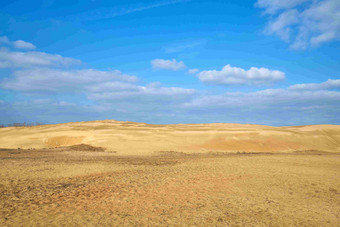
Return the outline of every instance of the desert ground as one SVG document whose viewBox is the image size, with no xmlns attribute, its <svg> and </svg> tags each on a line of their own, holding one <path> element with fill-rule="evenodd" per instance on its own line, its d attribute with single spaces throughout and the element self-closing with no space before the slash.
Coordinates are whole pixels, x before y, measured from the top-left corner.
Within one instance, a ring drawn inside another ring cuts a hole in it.
<svg viewBox="0 0 340 227">
<path fill-rule="evenodd" d="M 0 226 L 340 226 L 340 125 L 321 125 L 286 127 L 275 127 L 256 125 L 224 124 L 150 125 L 142 123 L 124 122 L 108 120 L 104 121 L 83 122 L 29 127 L 10 127 L 0 128 Z"/>
</svg>

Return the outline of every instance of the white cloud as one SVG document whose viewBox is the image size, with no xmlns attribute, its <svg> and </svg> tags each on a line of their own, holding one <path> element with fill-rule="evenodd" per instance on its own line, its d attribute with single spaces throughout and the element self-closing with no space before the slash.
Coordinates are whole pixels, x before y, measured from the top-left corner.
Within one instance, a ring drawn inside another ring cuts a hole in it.
<svg viewBox="0 0 340 227">
<path fill-rule="evenodd" d="M 159 82 L 154 82 L 147 84 L 146 87 L 154 88 L 162 86 L 161 85 L 161 83 Z"/>
<path fill-rule="evenodd" d="M 83 69 L 79 70 L 73 69 L 62 69 L 60 68 L 81 62 L 75 59 L 34 51 L 28 51 L 24 52 L 11 50 L 4 47 L 0 49 L 0 68 L 13 68 L 12 75 L 4 79 L 0 83 L 0 87 L 4 89 L 19 91 L 25 94 L 33 94 L 38 97 L 40 95 L 46 96 L 47 95 L 63 94 L 86 95 L 88 99 L 92 99 L 101 103 L 120 103 L 120 109 L 127 107 L 136 109 L 136 106 L 150 106 L 150 103 L 158 102 L 159 103 L 167 102 L 167 103 L 183 100 L 196 92 L 196 90 L 177 87 L 169 87 L 163 86 L 158 82 L 151 83 L 146 85 L 137 85 L 138 78 L 134 76 L 124 74 L 117 70 L 106 71 L 91 69 Z M 156 59 L 154 62 L 155 67 L 176 70 L 185 68 L 184 62 L 171 61 Z M 51 104 L 52 100 L 48 100 L 50 107 L 55 106 L 61 107 L 70 105 L 64 102 Z M 39 99 L 33 105 L 41 105 L 48 101 Z M 15 42 L 22 48 L 30 45 L 24 42 Z M 1 42 L 6 42 L 7 38 L 2 38 Z"/>
<path fill-rule="evenodd" d="M 298 107 L 307 106 L 317 103 L 321 105 L 327 103 L 332 102 L 336 102 L 340 101 L 340 92 L 336 91 L 321 90 L 309 91 L 301 91 L 285 89 L 267 89 L 254 92 L 245 93 L 241 92 L 230 92 L 220 95 L 206 96 L 202 96 L 196 99 L 191 102 L 185 104 L 186 107 L 226 107 L 233 108 L 244 107 L 246 108 L 252 106 L 256 108 L 261 108 L 265 106 L 271 106 L 274 111 L 274 106 L 285 104 L 283 106 L 297 105 Z"/>
<path fill-rule="evenodd" d="M 340 92 L 334 89 L 340 89 L 340 80 L 329 80 L 323 83 L 301 84 L 293 85 L 285 89 L 270 89 L 253 92 L 231 92 L 219 95 L 207 95 L 202 91 L 198 91 L 194 89 L 178 87 L 166 87 L 157 82 L 144 85 L 137 84 L 138 78 L 134 76 L 124 74 L 117 70 L 107 71 L 91 69 L 85 69 L 79 70 L 58 68 L 80 63 L 80 60 L 34 51 L 15 51 L 0 47 L 0 68 L 13 68 L 11 75 L 0 82 L 0 88 L 19 91 L 29 99 L 33 97 L 38 98 L 24 103 L 0 101 L 1 122 L 7 122 L 16 121 L 24 116 L 28 116 L 29 120 L 64 121 L 73 121 L 111 118 L 140 121 L 169 123 L 179 121 L 186 122 L 190 121 L 203 122 L 213 121 L 276 124 L 285 124 L 290 120 L 293 125 L 301 122 L 305 124 L 325 122 L 330 123 L 338 123 L 340 119 Z M 247 70 L 227 65 L 220 71 L 213 70 L 200 72 L 196 69 L 189 69 L 188 73 L 196 74 L 202 82 L 217 84 L 269 84 L 285 78 L 285 74 L 281 71 L 253 67 Z M 155 69 L 162 69 L 177 70 L 187 68 L 182 61 L 157 59 L 152 62 Z M 77 104 L 55 100 L 56 93 L 61 97 L 73 95 L 86 103 L 91 100 L 89 105 Z M 327 34 L 314 37 L 313 45 L 332 38 L 333 34 Z M 282 22 L 275 25 L 278 31 L 288 27 L 296 22 L 286 23 Z M 14 44 L 5 37 L 0 37 L 0 42 L 10 46 Z M 304 36 L 300 35 L 300 44 L 304 45 Z"/>
<path fill-rule="evenodd" d="M 288 88 L 288 89 L 293 90 L 318 90 L 335 89 L 340 89 L 340 79 L 332 80 L 333 79 L 329 79 L 325 82 L 321 83 L 315 83 L 299 84 L 293 85 Z"/>
<path fill-rule="evenodd" d="M 18 48 L 19 49 L 34 49 L 37 47 L 31 43 L 23 41 L 24 40 L 18 40 L 14 42 L 13 43 L 14 47 Z"/>
<path fill-rule="evenodd" d="M 225 85 L 240 84 L 240 85 L 251 84 L 259 85 L 262 84 L 269 84 L 281 80 L 285 79 L 285 73 L 277 70 L 272 70 L 265 68 L 261 68 L 251 67 L 248 71 L 238 67 L 232 67 L 229 65 L 225 65 L 221 71 L 214 70 L 202 71 L 198 74 L 198 78 L 204 83 Z"/>
<path fill-rule="evenodd" d="M 285 1 L 279 0 L 258 0 L 255 5 L 260 8 L 265 8 L 265 13 L 268 14 L 275 14 L 277 11 L 290 9 L 295 7 L 305 2 L 311 1 L 309 0 L 283 0 Z"/>
<path fill-rule="evenodd" d="M 109 82 L 101 83 L 87 86 L 86 89 L 87 90 L 91 92 L 96 93 L 98 92 L 101 93 L 113 91 L 118 92 L 125 91 L 129 90 L 130 91 L 138 90 L 138 86 L 135 84 L 118 81 L 111 81 Z"/>
<path fill-rule="evenodd" d="M 24 67 L 45 66 L 43 67 L 52 66 L 67 66 L 81 63 L 81 61 L 76 59 L 65 57 L 58 55 L 49 54 L 42 52 L 33 51 L 27 52 L 21 52 L 8 50 L 7 48 L 0 48 L 0 68 Z"/>
<path fill-rule="evenodd" d="M 111 71 L 101 71 L 92 69 L 76 70 L 65 70 L 47 69 L 39 68 L 41 69 L 34 68 L 36 69 L 19 70 L 14 72 L 13 77 L 3 81 L 1 87 L 7 89 L 30 92 L 54 92 L 77 91 L 84 91 L 84 87 L 90 86 L 94 86 L 96 84 L 105 82 L 110 81 L 120 81 L 130 83 L 136 82 L 137 78 L 134 76 L 126 75 L 117 70 Z"/>
<path fill-rule="evenodd" d="M 112 82 L 108 82 L 89 87 L 87 88 L 94 93 L 92 93 L 89 96 L 90 99 L 99 100 L 113 100 L 131 98 L 137 98 L 137 101 L 140 101 L 141 98 L 152 98 L 153 100 L 164 101 L 164 98 L 167 97 L 173 99 L 177 99 L 181 97 L 191 95 L 197 92 L 196 90 L 177 87 L 163 87 L 158 83 L 152 83 L 145 86 L 139 86 L 141 85 L 122 83 Z"/>
<path fill-rule="evenodd" d="M 327 90 L 302 90 L 280 89 L 268 89 L 252 92 L 230 92 L 219 95 L 201 95 L 182 105 L 182 107 L 194 116 L 200 116 L 200 120 L 209 119 L 212 121 L 219 122 L 242 123 L 249 123 L 273 125 L 294 125 L 317 124 L 338 124 L 340 117 L 340 92 Z"/>
<path fill-rule="evenodd" d="M 14 41 L 10 41 L 6 36 L 2 36 L 4 37 L 0 37 L 0 45 L 1 43 L 6 44 L 10 44 L 16 48 L 21 49 L 25 49 L 27 50 L 34 49 L 37 47 L 31 43 L 21 40 Z"/>
<path fill-rule="evenodd" d="M 325 42 L 331 41 L 331 40 L 335 38 L 335 34 L 332 30 L 331 32 L 327 32 L 311 38 L 311 42 L 310 40 L 312 46 L 317 46 L 322 43 Z"/>
<path fill-rule="evenodd" d="M 190 74 L 195 74 L 199 72 L 199 70 L 195 68 L 196 69 L 189 69 L 188 72 Z"/>
<path fill-rule="evenodd" d="M 179 70 L 187 68 L 183 62 L 184 61 L 176 62 L 178 61 L 174 59 L 170 60 L 159 59 L 155 59 L 151 61 L 151 64 L 154 69 L 163 69 L 176 71 Z"/>
<path fill-rule="evenodd" d="M 94 103 L 90 105 L 77 104 L 49 99 L 44 95 L 42 99 L 22 102 L 0 102 L 0 110 L 2 114 L 0 121 L 5 123 L 12 122 L 55 122 L 104 119 L 130 120 L 153 123 L 208 122 L 222 122 L 251 123 L 275 125 L 290 125 L 324 123 L 331 124 L 338 124 L 340 113 L 340 92 L 328 89 L 338 88 L 337 84 L 332 80 L 317 84 L 311 88 L 297 89 L 292 86 L 286 89 L 269 89 L 252 92 L 230 92 L 218 95 L 207 95 L 196 90 L 183 88 L 164 87 L 157 82 L 142 86 L 132 82 L 114 79 L 104 82 L 94 79 L 81 80 L 82 87 L 75 85 L 74 90 L 80 88 Z M 87 84 L 83 81 L 92 81 Z"/>
<path fill-rule="evenodd" d="M 151 83 L 144 86 L 136 84 L 138 78 L 134 76 L 122 74 L 119 70 L 107 71 L 101 71 L 92 69 L 76 70 L 63 70 L 40 68 L 33 68 L 35 69 L 18 70 L 13 73 L 12 78 L 8 78 L 2 81 L 1 87 L 5 89 L 14 90 L 29 93 L 41 94 L 62 93 L 78 93 L 85 94 L 89 99 L 106 102 L 111 101 L 116 101 L 129 99 L 131 103 L 136 102 L 163 102 L 167 100 L 176 100 L 185 98 L 196 93 L 197 90 L 177 87 L 167 87 L 163 86 L 158 82 Z"/>
<path fill-rule="evenodd" d="M 328 81 L 318 84 L 309 84 L 303 88 L 299 85 L 294 85 L 286 89 L 269 89 L 252 92 L 229 92 L 218 95 L 201 95 L 182 105 L 188 111 L 193 114 L 200 114 L 201 118 L 208 117 L 221 121 L 228 122 L 249 123 L 249 122 L 262 124 L 279 125 L 318 124 L 323 124 L 327 123 L 338 124 L 340 117 L 340 91 L 328 90 L 335 87 L 339 88 L 338 84 Z"/>
<path fill-rule="evenodd" d="M 340 92 L 331 90 L 329 89 L 340 88 L 340 80 L 332 80 L 330 79 L 325 82 L 320 83 L 300 84 L 293 85 L 285 89 L 268 89 L 251 92 L 229 92 L 219 95 L 205 95 L 198 97 L 187 103 L 183 106 L 190 107 L 229 107 L 237 108 L 241 106 L 245 107 L 254 106 L 260 108 L 264 106 L 271 106 L 271 107 L 284 104 L 283 106 L 295 105 L 295 103 L 298 107 L 314 105 L 316 103 L 321 106 L 332 102 L 337 104 L 340 99 Z"/>
<path fill-rule="evenodd" d="M 297 24 L 299 20 L 298 18 L 299 14 L 297 10 L 291 10 L 283 12 L 281 15 L 278 16 L 276 20 L 269 22 L 269 23 L 266 29 L 266 33 L 271 34 L 275 34 L 285 41 L 290 41 L 291 32 L 292 30 L 290 26 Z"/>
<path fill-rule="evenodd" d="M 309 47 L 316 47 L 326 42 L 329 42 L 340 39 L 340 0 L 289 0 L 285 1 L 273 0 L 258 0 L 256 4 L 257 7 L 264 8 L 266 14 L 270 14 L 269 22 L 265 30 L 268 34 L 275 34 L 285 41 L 290 42 L 290 47 L 293 49 L 305 49 Z"/>
</svg>

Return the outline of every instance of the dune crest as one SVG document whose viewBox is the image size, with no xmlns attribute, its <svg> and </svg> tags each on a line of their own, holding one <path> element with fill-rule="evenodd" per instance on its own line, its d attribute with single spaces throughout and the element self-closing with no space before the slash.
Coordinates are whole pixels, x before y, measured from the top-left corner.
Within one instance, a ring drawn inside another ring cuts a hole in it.
<svg viewBox="0 0 340 227">
<path fill-rule="evenodd" d="M 196 152 L 285 152 L 293 151 L 314 150 L 332 152 L 340 152 L 340 125 L 315 125 L 284 127 L 275 127 L 259 125 L 245 124 L 229 124 L 223 123 L 201 124 L 182 124 L 154 125 L 143 123 L 126 122 L 111 120 L 105 120 L 101 121 L 75 122 L 51 125 L 45 125 L 30 127 L 9 127 L 0 129 L 0 148 L 43 148 L 69 146 L 80 144 L 88 144 L 94 146 L 103 147 L 110 151 L 115 151 L 120 154 L 133 155 L 142 155 L 153 154 L 162 151 L 171 151 L 191 153 Z"/>
</svg>

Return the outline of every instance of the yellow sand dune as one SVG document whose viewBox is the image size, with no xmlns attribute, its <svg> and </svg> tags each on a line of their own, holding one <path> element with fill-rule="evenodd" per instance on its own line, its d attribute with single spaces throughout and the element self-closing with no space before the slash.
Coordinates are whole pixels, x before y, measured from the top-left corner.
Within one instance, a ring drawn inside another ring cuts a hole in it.
<svg viewBox="0 0 340 227">
<path fill-rule="evenodd" d="M 173 151 L 190 153 L 195 152 L 281 152 L 301 150 L 315 150 L 331 152 L 340 152 L 340 125 L 315 125 L 288 127 L 275 127 L 258 125 L 240 124 L 226 124 L 222 123 L 206 124 L 183 124 L 161 125 L 152 125 L 143 123 L 125 122 L 110 120 L 105 120 L 101 121 L 79 122 L 51 125 L 46 125 L 30 127 L 9 127 L 0 129 L 0 148 L 43 148 L 64 146 L 68 146 L 82 143 L 97 146 L 104 147 L 109 151 L 115 151 L 119 154 L 133 155 L 139 155 L 154 154 L 161 151 Z"/>
</svg>

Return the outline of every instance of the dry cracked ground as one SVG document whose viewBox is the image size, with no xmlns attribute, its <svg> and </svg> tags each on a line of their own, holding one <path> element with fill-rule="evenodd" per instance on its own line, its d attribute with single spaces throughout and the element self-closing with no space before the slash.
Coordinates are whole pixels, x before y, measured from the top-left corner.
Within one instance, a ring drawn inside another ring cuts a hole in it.
<svg viewBox="0 0 340 227">
<path fill-rule="evenodd" d="M 32 150 L 14 149 L 0 149 L 0 226 L 340 226 L 340 154 L 312 151 L 285 153 L 248 153 L 228 154 L 214 153 L 190 155 L 171 151 L 148 156 L 123 156 L 84 146 L 78 147 Z"/>
</svg>

